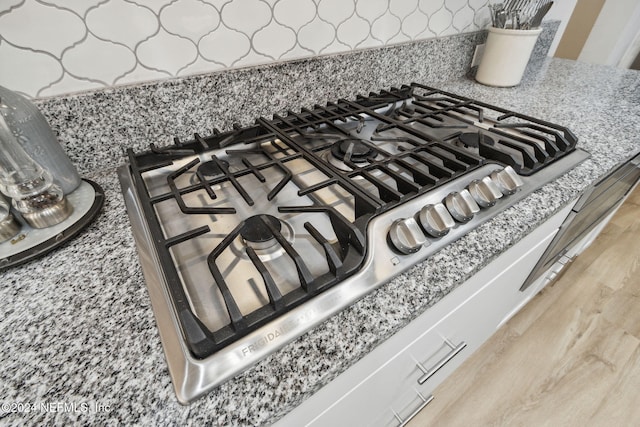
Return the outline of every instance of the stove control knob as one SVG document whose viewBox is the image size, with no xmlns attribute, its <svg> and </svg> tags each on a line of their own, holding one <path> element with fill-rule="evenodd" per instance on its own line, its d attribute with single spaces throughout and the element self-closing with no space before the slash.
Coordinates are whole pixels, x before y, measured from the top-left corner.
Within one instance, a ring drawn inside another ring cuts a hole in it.
<svg viewBox="0 0 640 427">
<path fill-rule="evenodd" d="M 458 193 L 456 192 L 450 193 L 445 199 L 445 204 L 448 210 L 454 219 L 463 223 L 467 222 L 473 218 L 473 217 L 480 209 L 468 190 L 465 189 Z"/>
<path fill-rule="evenodd" d="M 524 185 L 521 179 L 511 166 L 508 166 L 501 170 L 492 172 L 490 175 L 491 180 L 495 183 L 504 195 L 510 195 L 515 193 L 520 186 Z"/>
<path fill-rule="evenodd" d="M 475 180 L 470 183 L 468 187 L 469 192 L 480 207 L 485 208 L 495 205 L 498 199 L 502 197 L 503 194 L 496 184 L 488 176 L 480 180 Z"/>
<path fill-rule="evenodd" d="M 418 252 L 427 241 L 425 236 L 414 218 L 410 217 L 411 218 L 399 219 L 393 222 L 389 230 L 389 238 L 393 246 L 400 252 L 404 254 L 409 254 Z"/>
<path fill-rule="evenodd" d="M 446 235 L 450 229 L 454 227 L 455 223 L 449 212 L 441 202 L 434 205 L 427 205 L 420 210 L 419 215 L 419 220 L 421 225 L 428 234 L 434 237 L 440 237 Z"/>
</svg>

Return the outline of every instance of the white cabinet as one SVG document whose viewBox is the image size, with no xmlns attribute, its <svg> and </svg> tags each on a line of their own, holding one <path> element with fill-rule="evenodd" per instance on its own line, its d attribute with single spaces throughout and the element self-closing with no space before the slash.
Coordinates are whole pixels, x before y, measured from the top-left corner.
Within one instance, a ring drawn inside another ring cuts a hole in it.
<svg viewBox="0 0 640 427">
<path fill-rule="evenodd" d="M 571 205 L 555 215 L 487 266 L 322 389 L 276 424 L 280 426 L 325 426 L 350 425 L 395 426 L 410 418 L 416 411 L 428 403 L 432 390 L 494 333 L 496 329 L 530 299 L 540 288 L 532 286 L 521 293 L 520 287 L 550 242 L 571 209 Z"/>
</svg>

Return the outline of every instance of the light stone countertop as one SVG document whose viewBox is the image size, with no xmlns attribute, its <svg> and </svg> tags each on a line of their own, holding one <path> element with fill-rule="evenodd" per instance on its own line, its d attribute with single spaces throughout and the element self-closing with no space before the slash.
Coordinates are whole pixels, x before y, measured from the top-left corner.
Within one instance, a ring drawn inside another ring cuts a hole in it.
<svg viewBox="0 0 640 427">
<path fill-rule="evenodd" d="M 229 382 L 188 406 L 181 406 L 175 398 L 114 167 L 110 165 L 83 174 L 103 186 L 107 198 L 102 213 L 90 227 L 66 245 L 41 258 L 0 273 L 0 329 L 3 339 L 0 349 L 0 403 L 52 404 L 56 412 L 38 410 L 28 413 L 0 413 L 0 425 L 95 423 L 102 425 L 138 424 L 171 425 L 256 425 L 275 421 L 337 376 L 488 263 L 577 196 L 580 191 L 640 150 L 640 73 L 558 59 L 544 59 L 532 65 L 519 88 L 501 89 L 486 87 L 464 78 L 436 84 L 426 81 L 422 83 L 566 126 L 579 137 L 579 147 L 591 152 L 591 158 L 561 178 L 538 191 L 391 282 L 383 286 Z M 94 412 L 91 404 L 109 405 L 108 411 Z M 64 411 L 58 403 L 77 405 L 77 411 Z M 95 118 L 87 117 L 88 127 Z"/>
</svg>

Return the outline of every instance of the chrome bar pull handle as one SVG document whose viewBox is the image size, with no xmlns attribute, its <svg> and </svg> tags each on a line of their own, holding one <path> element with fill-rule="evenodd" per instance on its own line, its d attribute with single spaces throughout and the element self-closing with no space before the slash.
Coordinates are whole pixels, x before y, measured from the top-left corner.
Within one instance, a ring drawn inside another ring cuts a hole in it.
<svg viewBox="0 0 640 427">
<path fill-rule="evenodd" d="M 431 368 L 425 371 L 423 367 L 419 363 L 418 366 L 424 373 L 417 381 L 421 386 L 423 384 L 444 366 L 467 346 L 467 343 L 463 341 L 456 345 L 455 346 L 447 340 L 445 338 L 445 342 L 452 350 L 448 353 L 441 359 Z"/>
<path fill-rule="evenodd" d="M 401 418 L 399 414 L 394 410 L 392 409 L 394 416 L 399 422 L 398 427 L 402 427 L 406 426 L 408 422 L 409 422 L 423 409 L 435 398 L 432 394 L 425 398 L 422 394 L 418 392 L 418 395 L 422 401 L 422 403 L 405 419 Z"/>
</svg>

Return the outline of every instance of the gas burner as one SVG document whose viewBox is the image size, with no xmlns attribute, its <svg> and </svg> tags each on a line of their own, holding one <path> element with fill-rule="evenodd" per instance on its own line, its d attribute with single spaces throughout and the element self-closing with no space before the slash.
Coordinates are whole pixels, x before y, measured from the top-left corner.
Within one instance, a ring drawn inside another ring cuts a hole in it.
<svg viewBox="0 0 640 427">
<path fill-rule="evenodd" d="M 190 180 L 191 184 L 197 185 L 207 180 L 214 178 L 223 176 L 225 173 L 222 168 L 221 165 L 228 169 L 229 163 L 224 160 L 218 160 L 218 162 L 211 160 L 203 162 L 197 167 L 196 174 L 193 174 Z M 219 190 L 221 185 L 217 184 L 210 187 L 214 190 Z"/>
<path fill-rule="evenodd" d="M 244 224 L 241 229 L 240 235 L 249 246 L 256 248 L 255 245 L 260 246 L 260 248 L 268 247 L 276 243 L 274 232 L 270 229 L 273 228 L 276 232 L 280 232 L 282 228 L 281 222 L 274 216 L 264 214 L 266 215 L 256 215 L 246 219 Z M 267 226 L 271 224 L 271 228 Z"/>
<path fill-rule="evenodd" d="M 350 138 L 346 139 L 343 139 L 336 142 L 332 145 L 331 152 L 336 159 L 343 161 L 350 161 L 354 163 L 365 163 L 375 158 L 375 153 L 374 149 L 366 145 L 362 140 L 354 138 Z"/>
<path fill-rule="evenodd" d="M 218 176 L 224 173 L 222 169 L 218 163 L 214 161 L 207 161 L 202 163 L 201 163 L 197 170 L 202 176 L 206 178 L 210 178 Z M 228 167 L 229 163 L 223 160 L 219 161 L 223 166 Z"/>
<path fill-rule="evenodd" d="M 374 149 L 367 145 L 363 140 L 355 138 L 347 138 L 336 141 L 331 147 L 330 155 L 327 155 L 327 160 L 339 169 L 345 171 L 350 171 L 353 169 L 346 163 L 360 164 L 369 162 L 375 159 L 376 155 L 377 155 Z"/>
<path fill-rule="evenodd" d="M 479 142 L 481 136 L 484 144 L 493 146 L 496 142 L 489 136 L 481 133 L 473 132 L 467 132 L 461 133 L 458 137 L 458 141 L 457 145 L 466 148 L 475 148 L 479 147 Z"/>
<path fill-rule="evenodd" d="M 285 252 L 284 251 L 275 236 L 274 232 L 279 233 L 287 242 L 292 243 L 294 234 L 291 228 L 286 222 L 279 219 L 272 215 L 266 214 L 260 214 L 249 217 L 245 220 L 240 232 L 242 247 L 234 247 L 238 254 L 245 251 L 246 247 L 250 247 L 255 250 L 259 257 L 264 261 L 275 258 Z"/>
</svg>

